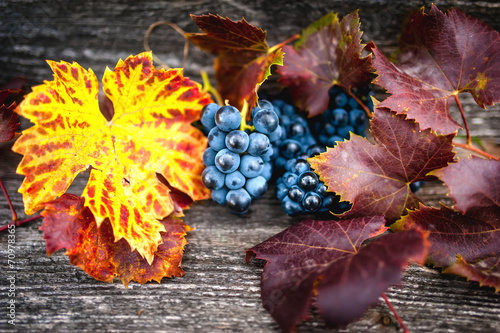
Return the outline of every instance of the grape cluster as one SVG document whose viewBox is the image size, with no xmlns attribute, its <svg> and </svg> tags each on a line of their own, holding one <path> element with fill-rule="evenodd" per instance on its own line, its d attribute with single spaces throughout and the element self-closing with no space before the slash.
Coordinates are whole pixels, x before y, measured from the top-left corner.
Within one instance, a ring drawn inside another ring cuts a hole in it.
<svg viewBox="0 0 500 333">
<path fill-rule="evenodd" d="M 337 86 L 333 86 L 329 91 L 329 104 L 328 109 L 320 115 L 310 119 L 311 128 L 319 143 L 331 147 L 335 146 L 337 141 L 342 141 L 350 138 L 350 132 L 364 136 L 368 123 L 368 119 L 365 111 L 353 97 L 349 97 L 346 92 Z M 362 90 L 352 92 L 355 94 L 361 95 L 360 100 L 371 110 L 374 108 L 370 97 L 371 91 L 366 91 Z"/>
<path fill-rule="evenodd" d="M 268 182 L 272 175 L 271 157 L 273 153 L 271 142 L 276 141 L 281 135 L 281 129 L 278 116 L 272 109 L 262 107 L 252 110 L 255 131 L 248 133 L 240 129 L 242 120 L 241 112 L 235 107 L 227 105 L 221 107 L 214 102 L 203 107 L 201 115 L 201 122 L 208 132 L 208 141 L 209 147 L 203 152 L 203 162 L 206 167 L 202 174 L 202 181 L 205 186 L 212 191 L 212 199 L 218 203 L 227 206 L 232 213 L 239 214 L 245 213 L 249 208 L 253 199 L 261 197 L 266 191 L 268 187 Z"/>
</svg>

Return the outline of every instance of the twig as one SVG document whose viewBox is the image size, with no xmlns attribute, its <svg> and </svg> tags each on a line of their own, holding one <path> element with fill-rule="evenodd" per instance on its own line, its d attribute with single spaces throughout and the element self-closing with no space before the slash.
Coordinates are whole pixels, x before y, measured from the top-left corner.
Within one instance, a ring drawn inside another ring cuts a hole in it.
<svg viewBox="0 0 500 333">
<path fill-rule="evenodd" d="M 9 196 L 5 187 L 1 179 L 0 180 L 0 186 L 5 196 L 11 211 L 12 215 L 12 222 L 15 222 L 17 219 L 17 214 L 13 206 Z"/>
<path fill-rule="evenodd" d="M 405 333 L 409 333 L 409 331 L 408 329 L 396 311 L 389 300 L 385 294 L 386 293 L 382 293 L 382 297 L 388 306 L 391 311 L 394 315 L 396 319 Z"/>
<path fill-rule="evenodd" d="M 466 133 L 467 143 L 468 146 L 472 147 L 472 143 L 470 133 L 463 108 L 462 107 L 460 101 L 458 97 L 458 94 L 455 94 L 455 100 L 460 111 Z"/>
<path fill-rule="evenodd" d="M 178 26 L 172 22 L 168 21 L 159 21 L 150 25 L 145 34 L 144 41 L 144 49 L 147 51 L 151 51 L 149 44 L 149 38 L 153 30 L 158 26 L 165 25 L 169 26 L 175 30 L 185 38 L 185 46 L 184 44 L 183 61 L 181 67 L 184 68 L 186 63 L 188 54 L 189 46 L 189 40 L 184 37 L 187 34 Z M 153 54 L 153 57 L 156 58 L 156 61 L 166 68 L 170 68 L 166 63 L 160 60 L 157 56 Z"/>
<path fill-rule="evenodd" d="M 488 158 L 493 159 L 498 161 L 500 160 L 499 158 L 488 153 L 480 149 L 473 146 L 471 145 L 473 144 L 464 144 L 456 142 L 453 142 L 454 145 L 471 151 L 475 152 Z"/>
<path fill-rule="evenodd" d="M 31 222 L 40 218 L 44 218 L 43 217 L 42 215 L 36 215 L 25 219 L 13 221 L 4 226 L 0 227 L 0 232 L 2 232 L 7 229 L 12 225 L 15 225 L 16 227 L 26 223 Z"/>
<path fill-rule="evenodd" d="M 352 92 L 350 87 L 346 87 L 342 85 L 338 85 L 342 88 L 362 107 L 366 114 L 369 119 L 373 118 L 372 117 L 372 113 L 366 105 L 353 93 Z"/>
</svg>

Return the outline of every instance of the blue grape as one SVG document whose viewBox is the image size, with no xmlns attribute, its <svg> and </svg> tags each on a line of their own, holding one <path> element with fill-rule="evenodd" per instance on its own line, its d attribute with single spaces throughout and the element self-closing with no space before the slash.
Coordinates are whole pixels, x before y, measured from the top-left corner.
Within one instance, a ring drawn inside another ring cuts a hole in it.
<svg viewBox="0 0 500 333">
<path fill-rule="evenodd" d="M 299 175 L 302 173 L 310 170 L 310 165 L 307 161 L 307 160 L 301 158 L 296 160 L 294 165 L 292 166 L 292 170 L 290 170 L 298 175 Z"/>
<path fill-rule="evenodd" d="M 215 115 L 215 122 L 218 128 L 223 131 L 228 132 L 239 128 L 241 123 L 241 118 L 242 120 L 241 114 L 238 109 L 234 107 L 229 105 L 221 106 L 217 111 Z"/>
<path fill-rule="evenodd" d="M 226 205 L 230 212 L 237 214 L 243 214 L 248 211 L 251 204 L 251 196 L 245 189 L 241 188 L 240 189 L 232 190 L 228 191 L 226 198 Z"/>
<path fill-rule="evenodd" d="M 319 182 L 317 175 L 312 171 L 308 171 L 301 173 L 298 177 L 297 182 L 298 186 L 302 188 L 303 190 L 308 191 L 314 190 L 317 186 Z"/>
<path fill-rule="evenodd" d="M 237 170 L 233 172 L 226 175 L 225 182 L 226 187 L 230 189 L 237 189 L 242 188 L 245 184 L 246 180 L 245 176 L 239 171 Z"/>
<path fill-rule="evenodd" d="M 216 151 L 210 147 L 209 147 L 205 149 L 202 156 L 202 160 L 205 166 L 210 166 L 215 165 L 215 157 L 217 153 L 217 151 Z"/>
<path fill-rule="evenodd" d="M 216 151 L 220 151 L 222 149 L 226 148 L 225 139 L 227 133 L 221 130 L 217 127 L 213 127 L 208 134 L 208 143 L 210 147 Z"/>
<path fill-rule="evenodd" d="M 221 172 L 218 170 L 216 166 L 209 166 L 203 170 L 201 177 L 202 181 L 205 187 L 211 190 L 217 190 L 223 187 L 225 182 L 225 175 Z"/>
<path fill-rule="evenodd" d="M 268 151 L 262 155 L 260 156 L 263 160 L 265 162 L 269 162 L 271 161 L 274 154 L 274 149 L 268 149 Z"/>
<path fill-rule="evenodd" d="M 286 214 L 292 216 L 296 215 L 302 212 L 303 211 L 302 206 L 301 204 L 293 201 L 287 196 L 283 198 L 282 203 L 282 208 L 285 213 Z"/>
<path fill-rule="evenodd" d="M 326 144 L 328 147 L 332 147 L 336 146 L 337 142 L 341 142 L 344 141 L 344 137 L 343 137 L 336 135 L 334 136 L 333 136 L 329 139 L 328 140 Z"/>
<path fill-rule="evenodd" d="M 215 119 L 215 115 L 218 109 L 219 109 L 219 105 L 215 103 L 209 103 L 202 108 L 201 113 L 200 120 L 203 125 L 209 130 L 210 130 L 216 126 Z"/>
<path fill-rule="evenodd" d="M 248 148 L 249 144 L 249 136 L 246 132 L 239 130 L 233 130 L 226 135 L 225 140 L 225 144 L 228 149 L 235 153 L 241 153 L 245 152 Z"/>
<path fill-rule="evenodd" d="M 270 148 L 271 150 L 271 144 L 268 136 L 264 134 L 254 132 L 249 135 L 249 145 L 247 151 L 250 155 L 257 156 L 258 156 L 265 154 Z"/>
<path fill-rule="evenodd" d="M 240 165 L 240 155 L 230 151 L 230 150 L 226 148 L 221 150 L 216 154 L 215 161 L 215 165 L 220 172 L 225 173 L 230 173 L 236 171 Z"/>
<path fill-rule="evenodd" d="M 294 185 L 289 189 L 288 196 L 292 201 L 299 202 L 299 203 L 303 200 L 305 193 L 303 189 L 301 189 L 298 185 Z"/>
<path fill-rule="evenodd" d="M 349 139 L 350 137 L 350 132 L 354 132 L 354 130 L 353 126 L 349 125 L 344 125 L 346 126 L 338 127 L 337 131 L 339 136 L 344 138 Z"/>
<path fill-rule="evenodd" d="M 279 124 L 279 119 L 276 113 L 272 110 L 264 109 L 259 110 L 261 111 L 256 112 L 253 118 L 253 123 L 257 131 L 265 134 L 269 134 L 275 131 Z"/>
<path fill-rule="evenodd" d="M 344 93 L 339 93 L 339 94 L 335 96 L 334 101 L 335 99 L 335 104 L 339 107 L 343 107 L 347 105 L 348 102 L 348 98 L 346 94 Z"/>
<path fill-rule="evenodd" d="M 267 191 L 268 185 L 267 181 L 264 177 L 260 176 L 259 176 L 252 178 L 248 179 L 245 185 L 245 188 L 250 195 L 251 197 L 255 197 L 256 198 L 260 197 Z"/>
<path fill-rule="evenodd" d="M 221 205 L 225 205 L 226 201 L 226 196 L 228 192 L 228 190 L 226 187 L 222 187 L 222 188 L 216 190 L 212 190 L 211 196 L 214 201 Z"/>
<path fill-rule="evenodd" d="M 349 121 L 349 117 L 347 111 L 344 109 L 338 108 L 331 111 L 332 124 L 339 127 L 342 126 L 346 125 Z"/>
<path fill-rule="evenodd" d="M 269 181 L 272 177 L 273 167 L 271 163 L 267 162 L 263 164 L 263 169 L 260 175 L 266 179 L 266 181 Z"/>
<path fill-rule="evenodd" d="M 349 112 L 349 120 L 351 125 L 353 126 L 357 126 L 364 125 L 367 119 L 366 111 L 358 109 L 354 109 Z"/>
<path fill-rule="evenodd" d="M 247 155 L 243 155 L 241 159 L 239 170 L 244 176 L 248 178 L 252 178 L 257 176 L 261 174 L 262 171 L 264 166 L 264 163 L 261 157 L 257 156 Z"/>
<path fill-rule="evenodd" d="M 296 140 L 291 139 L 287 139 L 281 144 L 281 148 L 280 150 L 282 155 L 287 159 L 293 158 L 302 151 L 302 147 L 298 141 Z"/>
<path fill-rule="evenodd" d="M 277 111 L 275 110 L 274 110 L 274 106 L 270 101 L 266 100 L 259 100 L 258 102 L 258 106 L 254 107 L 252 110 L 251 114 L 252 118 L 254 118 L 256 113 L 261 110 L 263 109 L 272 110 Z"/>
<path fill-rule="evenodd" d="M 321 207 L 323 201 L 320 195 L 315 192 L 310 191 L 306 193 L 303 200 L 302 205 L 305 211 L 312 212 L 318 211 Z"/>
<path fill-rule="evenodd" d="M 299 176 L 294 173 L 290 172 L 285 172 L 282 177 L 283 181 L 283 182 L 287 187 L 291 188 L 292 186 L 297 184 L 298 177 Z"/>
<path fill-rule="evenodd" d="M 280 201 L 284 199 L 283 198 L 287 196 L 289 192 L 289 188 L 288 187 L 285 183 L 281 182 L 276 184 L 276 195 L 277 197 Z"/>
<path fill-rule="evenodd" d="M 283 128 L 280 126 L 278 126 L 276 130 L 268 135 L 269 139 L 270 142 L 274 142 L 277 141 L 283 137 Z"/>
</svg>

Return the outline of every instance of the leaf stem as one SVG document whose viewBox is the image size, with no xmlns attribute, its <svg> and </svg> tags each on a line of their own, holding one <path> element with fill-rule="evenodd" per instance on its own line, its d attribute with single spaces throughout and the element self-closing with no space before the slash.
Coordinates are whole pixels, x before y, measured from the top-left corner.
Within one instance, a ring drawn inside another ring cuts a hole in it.
<svg viewBox="0 0 500 333">
<path fill-rule="evenodd" d="M 366 105 L 351 91 L 351 87 L 346 87 L 340 84 L 337 84 L 342 88 L 361 106 L 365 112 L 368 118 L 371 119 L 372 117 L 372 113 Z"/>
<path fill-rule="evenodd" d="M 499 158 L 488 153 L 480 149 L 473 146 L 471 145 L 473 144 L 464 144 L 456 142 L 453 142 L 454 145 L 460 147 L 477 153 L 488 158 L 493 159 L 498 161 L 500 160 Z"/>
<path fill-rule="evenodd" d="M 12 222 L 15 222 L 17 219 L 17 214 L 13 206 L 9 196 L 5 187 L 1 179 L 0 180 L 0 187 L 1 187 L 11 211 L 12 215 Z"/>
<path fill-rule="evenodd" d="M 471 147 L 472 147 L 472 142 L 469 129 L 468 126 L 468 124 L 466 120 L 465 114 L 459 99 L 458 94 L 455 94 L 455 100 L 460 111 L 461 115 L 464 125 L 466 131 L 467 145 Z"/>
<path fill-rule="evenodd" d="M 12 225 L 19 226 L 22 224 L 24 224 L 38 219 L 44 217 L 41 215 L 37 215 L 21 220 L 16 220 L 9 223 L 8 224 L 1 227 L 0 228 L 0 232 L 2 232 L 7 229 L 8 229 L 8 227 Z"/>
<path fill-rule="evenodd" d="M 184 68 L 186 63 L 189 49 L 189 40 L 185 38 L 186 34 L 187 33 L 174 23 L 169 21 L 157 21 L 150 25 L 147 30 L 143 42 L 145 51 L 151 51 L 149 44 L 149 38 L 154 28 L 161 25 L 168 25 L 180 34 L 186 39 L 185 42 L 183 56 L 183 61 L 181 67 Z M 157 56 L 153 54 L 153 57 L 156 58 L 156 61 L 166 68 L 170 68 L 166 63 L 160 60 Z"/>
<path fill-rule="evenodd" d="M 410 332 L 396 311 L 389 300 L 385 294 L 386 293 L 382 293 L 381 295 L 384 300 L 393 314 L 403 330 L 403 332 L 408 333 Z"/>
<path fill-rule="evenodd" d="M 277 49 L 284 46 L 289 43 L 299 38 L 300 38 L 300 34 L 296 34 L 286 40 L 275 45 L 269 48 L 267 52 L 270 53 L 274 52 Z"/>
</svg>

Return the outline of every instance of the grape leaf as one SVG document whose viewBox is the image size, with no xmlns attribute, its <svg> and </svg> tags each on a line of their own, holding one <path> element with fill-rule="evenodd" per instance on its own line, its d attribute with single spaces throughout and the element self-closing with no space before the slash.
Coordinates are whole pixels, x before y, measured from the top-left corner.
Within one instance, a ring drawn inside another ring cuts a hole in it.
<svg viewBox="0 0 500 333">
<path fill-rule="evenodd" d="M 376 144 L 371 143 L 365 138 L 352 134 L 349 141 L 339 142 L 335 148 L 327 148 L 326 152 L 308 160 L 315 171 L 328 187 L 329 191 L 339 194 L 342 200 L 353 203 L 352 208 L 340 216 L 347 217 L 383 215 L 390 222 L 397 220 L 407 209 L 416 208 L 421 200 L 410 190 L 410 184 L 422 180 L 429 180 L 434 177 L 426 176 L 430 171 L 444 167 L 453 161 L 452 140 L 454 135 L 437 135 L 429 130 L 420 131 L 418 124 L 384 108 L 376 108 L 371 123 L 371 134 Z"/>
<path fill-rule="evenodd" d="M 430 231 L 429 240 L 432 244 L 426 261 L 432 265 L 446 268 L 445 272 L 455 273 L 489 286 L 495 287 L 498 291 L 500 287 L 499 263 L 500 257 L 500 206 L 495 206 L 470 208 L 466 214 L 459 212 L 442 205 L 439 209 L 431 207 L 423 206 L 405 216 L 391 226 L 391 229 L 396 231 L 414 229 L 426 230 Z"/>
<path fill-rule="evenodd" d="M 206 137 L 190 123 L 198 119 L 202 107 L 212 101 L 207 93 L 202 91 L 199 84 L 183 77 L 180 69 L 156 70 L 152 64 L 152 53 L 142 53 L 119 61 L 114 71 L 107 69 L 103 78 L 103 90 L 113 103 L 114 115 L 109 121 L 100 113 L 98 102 L 99 85 L 92 70 L 86 70 L 77 64 L 48 62 L 54 72 L 54 79 L 34 88 L 17 109 L 19 114 L 30 119 L 36 125 L 24 131 L 12 149 L 24 156 L 16 171 L 27 176 L 19 190 L 23 195 L 26 213 L 31 214 L 43 207 L 45 202 L 51 201 L 64 193 L 79 172 L 91 168 L 90 178 L 82 194 L 99 227 L 109 217 L 116 242 L 123 238 L 151 264 L 153 260 L 153 255 L 162 240 L 160 233 L 166 229 L 159 221 L 173 212 L 175 208 L 170 195 L 170 188 L 159 180 L 157 174 L 161 174 L 171 186 L 187 194 L 194 200 L 209 198 L 209 192 L 201 183 L 201 173 L 204 168 L 201 157 L 206 145 Z"/>
<path fill-rule="evenodd" d="M 461 126 L 450 116 L 450 106 L 458 93 L 470 92 L 478 105 L 484 107 L 500 101 L 500 67 L 500 34 L 480 20 L 464 13 L 457 9 L 452 9 L 445 15 L 433 4 L 430 12 L 426 14 L 423 7 L 409 16 L 400 36 L 396 65 L 392 64 L 378 48 L 373 48 L 374 56 L 373 65 L 378 75 L 374 82 L 383 86 L 391 95 L 379 105 L 408 115 L 408 119 L 414 119 L 420 124 L 422 129 L 430 128 L 445 134 L 458 130 Z"/>
<path fill-rule="evenodd" d="M 0 142 L 8 141 L 12 139 L 17 136 L 16 132 L 20 125 L 18 117 L 14 110 L 16 108 L 16 104 L 14 103 L 8 106 L 6 106 L 0 102 Z"/>
<path fill-rule="evenodd" d="M 499 161 L 472 156 L 467 159 L 459 159 L 457 163 L 452 164 L 445 168 L 433 171 L 432 174 L 436 176 L 446 184 L 450 190 L 449 195 L 455 202 L 454 208 L 466 213 L 471 209 L 478 207 L 500 206 L 500 161 Z"/>
<path fill-rule="evenodd" d="M 191 15 L 191 18 L 204 33 L 188 33 L 185 37 L 201 49 L 217 55 L 214 65 L 217 89 L 224 100 L 228 100 L 230 104 L 241 110 L 243 106 L 245 99 L 251 107 L 257 102 L 256 88 L 270 75 L 270 69 L 272 65 L 282 65 L 283 53 L 280 48 L 274 47 L 270 49 L 266 42 L 266 32 L 248 23 L 244 18 L 236 22 L 218 15 Z"/>
<path fill-rule="evenodd" d="M 367 239 L 381 234 L 386 230 L 384 217 L 378 216 L 338 221 L 305 220 L 291 227 L 248 250 L 246 255 L 247 263 L 255 254 L 257 259 L 262 259 L 268 261 L 264 268 L 261 283 L 261 295 L 263 305 L 285 332 L 291 331 L 300 320 L 307 318 L 309 303 L 312 296 L 317 291 L 317 305 L 320 313 L 330 325 L 343 325 L 359 317 L 367 307 L 376 303 L 381 293 L 391 285 L 399 283 L 401 276 L 401 270 L 408 260 L 424 261 L 427 246 L 424 235 L 418 231 L 386 235 L 374 240 L 365 247 L 361 248 L 361 244 Z"/>
<path fill-rule="evenodd" d="M 107 219 L 98 228 L 92 213 L 89 208 L 84 206 L 84 199 L 72 194 L 64 194 L 59 198 L 46 204 L 42 214 L 44 218 L 42 228 L 46 242 L 46 250 L 49 255 L 65 247 L 66 252 L 72 264 L 80 268 L 96 279 L 111 283 L 116 275 L 126 287 L 132 280 L 143 284 L 152 280 L 160 282 L 163 277 L 181 276 L 185 273 L 180 266 L 184 247 L 186 243 L 184 236 L 191 229 L 180 220 L 171 216 L 161 221 L 166 231 L 161 232 L 162 243 L 154 254 L 154 259 L 151 265 L 136 251 L 132 251 L 128 243 L 123 239 L 115 242 L 111 225 Z"/>
<path fill-rule="evenodd" d="M 335 84 L 347 89 L 358 86 L 369 84 L 372 78 L 372 71 L 371 54 L 362 58 L 361 53 L 365 46 L 361 41 L 360 21 L 357 10 L 344 17 L 340 22 L 336 13 L 331 12 L 312 24 L 302 32 L 301 38 L 296 42 L 295 46 L 286 46 L 282 49 L 286 55 L 283 66 L 276 70 L 283 76 L 279 80 L 290 88 L 290 94 L 294 100 L 295 105 L 308 111 L 311 117 L 322 113 L 327 109 L 329 99 L 328 90 Z"/>
</svg>

